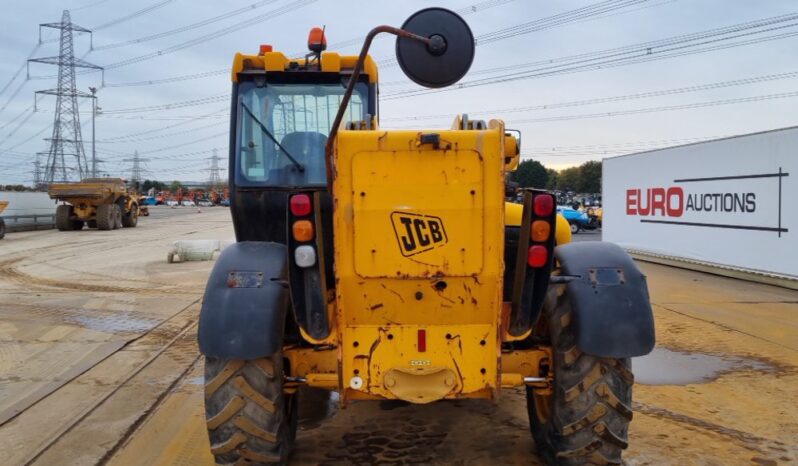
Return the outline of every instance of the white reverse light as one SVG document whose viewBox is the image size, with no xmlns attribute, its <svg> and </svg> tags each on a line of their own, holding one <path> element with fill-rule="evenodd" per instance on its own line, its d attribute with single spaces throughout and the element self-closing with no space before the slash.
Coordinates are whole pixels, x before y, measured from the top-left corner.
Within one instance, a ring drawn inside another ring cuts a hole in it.
<svg viewBox="0 0 798 466">
<path fill-rule="evenodd" d="M 313 247 L 309 245 L 303 245 L 296 248 L 294 254 L 295 258 L 295 262 L 299 267 L 306 268 L 315 265 L 316 261 L 316 255 L 315 251 Z"/>
</svg>

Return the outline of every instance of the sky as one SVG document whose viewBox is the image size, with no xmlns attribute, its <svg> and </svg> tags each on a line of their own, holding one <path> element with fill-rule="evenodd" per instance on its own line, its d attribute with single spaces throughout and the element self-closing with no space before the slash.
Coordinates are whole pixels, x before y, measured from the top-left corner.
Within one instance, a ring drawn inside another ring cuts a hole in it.
<svg viewBox="0 0 798 466">
<path fill-rule="evenodd" d="M 395 38 L 386 34 L 377 38 L 370 52 L 380 66 L 382 128 L 447 128 L 459 112 L 480 119 L 500 118 L 522 133 L 522 156 L 558 169 L 625 153 L 796 125 L 798 121 L 798 65 L 794 65 L 798 43 L 798 4 L 793 0 L 443 0 L 438 2 L 365 0 L 45 0 L 34 1 L 0 0 L 4 13 L 0 18 L 0 175 L 0 184 L 32 183 L 35 154 L 47 150 L 56 98 L 40 96 L 33 111 L 34 91 L 55 87 L 56 66 L 32 63 L 27 74 L 26 59 L 58 55 L 57 29 L 42 29 L 43 43 L 38 45 L 39 23 L 60 22 L 63 9 L 69 9 L 73 23 L 94 30 L 92 51 L 88 35 L 75 35 L 75 56 L 107 69 L 103 78 L 96 72 L 77 75 L 78 90 L 98 87 L 100 113 L 96 120 L 97 157 L 103 173 L 130 178 L 134 150 L 140 153 L 145 178 L 165 180 L 207 180 L 213 152 L 227 159 L 230 78 L 228 69 L 236 52 L 256 53 L 261 43 L 292 55 L 305 50 L 308 30 L 315 26 L 325 26 L 330 51 L 356 55 L 363 35 L 379 23 L 399 26 L 415 11 L 433 5 L 461 12 L 478 40 L 474 62 L 461 83 L 441 92 L 427 92 L 407 79 L 393 62 Z M 84 98 L 80 113 L 87 157 L 91 157 L 91 102 Z M 161 80 L 188 75 L 194 79 Z"/>
</svg>

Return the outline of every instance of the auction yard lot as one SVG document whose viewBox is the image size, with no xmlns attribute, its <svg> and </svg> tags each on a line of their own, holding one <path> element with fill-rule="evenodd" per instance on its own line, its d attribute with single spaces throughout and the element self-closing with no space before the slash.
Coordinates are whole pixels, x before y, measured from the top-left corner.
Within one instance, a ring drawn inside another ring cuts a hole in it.
<svg viewBox="0 0 798 466">
<path fill-rule="evenodd" d="M 214 262 L 166 263 L 166 254 L 172 241 L 180 239 L 230 239 L 234 236 L 227 208 L 156 208 L 133 229 L 71 232 L 43 231 L 10 234 L 0 242 L 0 449 L 3 465 L 111 464 L 116 465 L 212 465 L 205 429 L 202 402 L 202 364 L 195 341 L 196 323 L 205 281 Z M 798 456 L 798 292 L 659 265 L 639 263 L 648 278 L 656 320 L 658 347 L 653 355 L 635 361 L 634 418 L 625 459 L 629 465 L 665 465 L 796 464 Z M 322 393 L 306 393 L 293 464 L 394 464 L 521 465 L 540 464 L 529 432 L 523 392 L 511 389 L 496 404 L 478 401 L 439 402 L 425 407 L 392 402 L 358 402 L 341 411 Z M 579 240 L 598 239 L 599 234 L 577 235 Z"/>
</svg>

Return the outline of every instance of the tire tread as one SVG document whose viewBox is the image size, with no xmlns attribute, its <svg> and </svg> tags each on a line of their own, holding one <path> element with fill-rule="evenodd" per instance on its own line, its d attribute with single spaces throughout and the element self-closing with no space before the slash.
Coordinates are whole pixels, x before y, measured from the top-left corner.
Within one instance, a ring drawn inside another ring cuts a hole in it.
<svg viewBox="0 0 798 466">
<path fill-rule="evenodd" d="M 535 412 L 533 389 L 527 389 L 528 407 L 532 432 L 540 453 L 548 463 L 566 466 L 589 465 L 622 465 L 621 452 L 627 447 L 628 427 L 632 418 L 631 393 L 634 379 L 628 359 L 601 358 L 586 354 L 577 349 L 571 324 L 573 320 L 567 293 L 552 301 L 554 309 L 546 309 L 552 342 L 553 366 L 555 372 L 553 404 L 548 422 L 540 423 Z"/>
<path fill-rule="evenodd" d="M 292 436 L 289 430 L 294 427 L 284 409 L 289 399 L 282 391 L 282 377 L 274 377 L 277 373 L 282 374 L 282 362 L 275 357 L 249 361 L 232 359 L 226 360 L 207 357 L 205 369 L 205 396 L 206 420 L 211 446 L 217 464 L 246 464 L 251 466 L 285 464 L 290 450 Z"/>
</svg>

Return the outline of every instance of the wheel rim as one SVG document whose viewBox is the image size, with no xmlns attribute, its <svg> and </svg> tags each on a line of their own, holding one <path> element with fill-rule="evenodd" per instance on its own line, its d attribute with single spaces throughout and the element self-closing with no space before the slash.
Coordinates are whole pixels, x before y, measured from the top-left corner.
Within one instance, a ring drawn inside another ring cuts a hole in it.
<svg viewBox="0 0 798 466">
<path fill-rule="evenodd" d="M 578 230 L 578 229 L 577 225 L 573 224 L 571 224 L 570 227 L 570 229 L 572 233 L 576 233 Z"/>
</svg>

